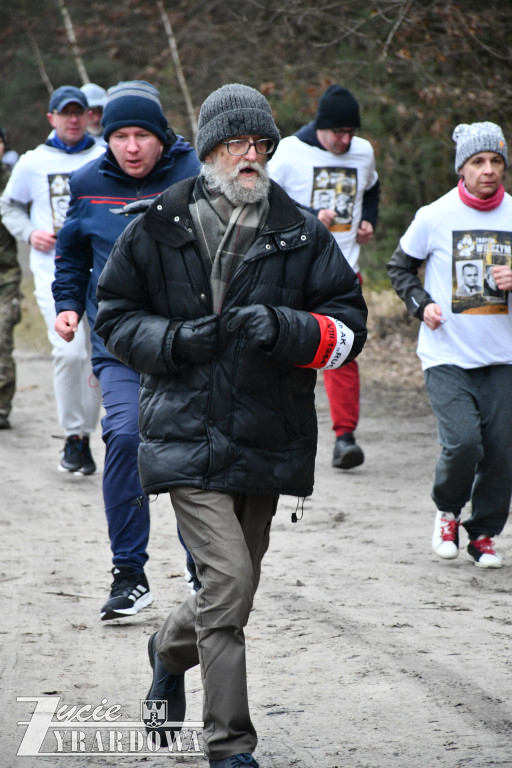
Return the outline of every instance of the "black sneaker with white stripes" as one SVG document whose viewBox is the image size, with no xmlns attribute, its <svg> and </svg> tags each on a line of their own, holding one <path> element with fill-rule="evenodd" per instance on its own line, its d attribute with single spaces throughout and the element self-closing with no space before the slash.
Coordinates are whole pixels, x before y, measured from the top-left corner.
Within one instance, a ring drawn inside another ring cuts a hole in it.
<svg viewBox="0 0 512 768">
<path fill-rule="evenodd" d="M 148 582 L 143 571 L 136 571 L 132 566 L 116 566 L 111 570 L 114 577 L 111 587 L 110 597 L 101 610 L 101 620 L 105 621 L 120 618 L 124 618 L 135 615 L 138 611 L 150 605 L 153 601 Z"/>
</svg>

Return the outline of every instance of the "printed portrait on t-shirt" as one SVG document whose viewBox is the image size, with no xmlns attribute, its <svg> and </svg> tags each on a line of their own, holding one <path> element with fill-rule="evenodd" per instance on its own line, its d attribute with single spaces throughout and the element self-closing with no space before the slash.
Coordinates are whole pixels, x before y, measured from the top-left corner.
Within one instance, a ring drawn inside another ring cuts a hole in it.
<svg viewBox="0 0 512 768">
<path fill-rule="evenodd" d="M 498 288 L 493 272 L 494 267 L 499 265 L 491 263 L 491 264 L 486 265 L 485 270 L 483 286 L 483 294 L 491 300 L 496 299 L 505 299 L 505 292 Z"/>
<path fill-rule="evenodd" d="M 482 280 L 482 275 L 483 265 L 481 261 L 470 261 L 464 262 L 458 261 L 455 266 L 457 274 L 457 287 L 456 296 L 469 296 L 481 293 L 483 289 Z"/>
<path fill-rule="evenodd" d="M 334 210 L 334 200 L 335 196 L 333 190 L 315 190 L 313 196 L 313 202 L 312 207 L 316 209 L 327 209 Z"/>
<path fill-rule="evenodd" d="M 50 205 L 54 232 L 57 233 L 63 225 L 69 204 L 70 195 L 69 182 L 69 174 L 64 173 L 58 174 L 48 174 Z"/>
<path fill-rule="evenodd" d="M 314 167 L 313 172 L 313 178 L 312 195 L 310 204 L 314 209 L 328 208 L 337 212 L 333 223 L 330 227 L 331 231 L 339 232 L 350 231 L 353 223 L 353 212 L 357 191 L 357 170 L 352 168 L 332 167 Z"/>
<path fill-rule="evenodd" d="M 512 232 L 495 232 L 479 230 L 464 231 L 453 231 L 452 261 L 453 265 L 452 312 L 463 314 L 501 314 L 508 313 L 507 295 L 498 289 L 493 276 L 493 267 L 501 265 L 511 266 L 512 256 Z"/>
</svg>

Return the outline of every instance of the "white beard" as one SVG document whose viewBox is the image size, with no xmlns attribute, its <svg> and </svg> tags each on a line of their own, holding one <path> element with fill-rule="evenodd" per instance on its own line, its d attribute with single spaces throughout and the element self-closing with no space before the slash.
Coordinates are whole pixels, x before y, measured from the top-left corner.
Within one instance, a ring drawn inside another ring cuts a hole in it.
<svg viewBox="0 0 512 768">
<path fill-rule="evenodd" d="M 220 163 L 214 162 L 212 163 L 202 163 L 201 168 L 201 174 L 210 188 L 219 190 L 230 202 L 235 207 L 260 201 L 268 195 L 270 187 L 270 180 L 268 174 L 267 169 L 258 163 L 250 163 L 244 162 L 244 167 L 252 167 L 259 175 L 253 188 L 246 188 L 240 182 L 238 177 L 239 167 L 237 166 L 228 172 L 221 169 Z"/>
</svg>

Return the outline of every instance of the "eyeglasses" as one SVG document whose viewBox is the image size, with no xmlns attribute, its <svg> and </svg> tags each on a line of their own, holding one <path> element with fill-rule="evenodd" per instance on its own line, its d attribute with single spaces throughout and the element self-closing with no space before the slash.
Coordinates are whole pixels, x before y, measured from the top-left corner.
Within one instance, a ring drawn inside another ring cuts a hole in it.
<svg viewBox="0 0 512 768">
<path fill-rule="evenodd" d="M 66 110 L 59 112 L 55 111 L 52 113 L 67 119 L 70 119 L 74 117 L 81 117 L 85 114 L 85 110 Z"/>
<path fill-rule="evenodd" d="M 352 137 L 356 134 L 356 128 L 332 128 L 331 131 L 333 133 L 337 136 L 347 134 Z"/>
<path fill-rule="evenodd" d="M 237 139 L 221 142 L 226 145 L 228 153 L 234 156 L 240 156 L 244 155 L 249 151 L 251 147 L 254 147 L 257 154 L 264 155 L 271 154 L 275 146 L 275 140 L 264 138 L 252 142 L 247 139 Z"/>
</svg>

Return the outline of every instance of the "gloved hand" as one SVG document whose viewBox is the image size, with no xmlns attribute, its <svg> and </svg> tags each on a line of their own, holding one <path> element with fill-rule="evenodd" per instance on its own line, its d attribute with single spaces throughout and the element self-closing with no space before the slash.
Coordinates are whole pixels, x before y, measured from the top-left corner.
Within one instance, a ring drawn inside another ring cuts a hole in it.
<svg viewBox="0 0 512 768">
<path fill-rule="evenodd" d="M 218 330 L 219 316 L 215 314 L 192 320 L 187 320 L 182 322 L 175 331 L 172 346 L 172 356 L 186 362 L 201 363 L 208 362 L 216 351 Z"/>
<path fill-rule="evenodd" d="M 279 331 L 279 324 L 276 316 L 272 310 L 265 306 L 260 304 L 243 307 L 233 308 L 227 313 L 228 319 L 226 327 L 228 332 L 232 332 L 243 327 L 248 344 L 254 348 L 267 349 L 272 347 L 276 342 Z"/>
</svg>

